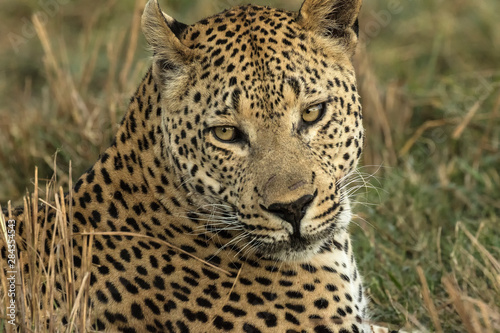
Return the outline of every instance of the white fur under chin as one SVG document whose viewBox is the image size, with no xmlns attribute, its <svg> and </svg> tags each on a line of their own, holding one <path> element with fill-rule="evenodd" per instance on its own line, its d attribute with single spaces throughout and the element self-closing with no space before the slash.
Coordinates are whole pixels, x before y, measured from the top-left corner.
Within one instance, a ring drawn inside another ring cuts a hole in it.
<svg viewBox="0 0 500 333">
<path fill-rule="evenodd" d="M 307 249 L 301 251 L 291 250 L 284 250 L 280 252 L 269 255 L 269 259 L 276 260 L 281 262 L 296 263 L 308 263 L 314 260 L 318 259 L 321 261 L 325 261 L 321 264 L 327 265 L 333 261 L 330 253 L 324 260 L 322 255 L 319 256 L 320 258 L 316 258 L 321 250 L 324 243 L 318 242 L 319 243 L 308 246 Z M 350 222 L 352 217 L 351 207 L 349 202 L 346 199 L 343 204 L 343 211 L 339 215 L 335 221 L 338 234 L 333 235 L 333 237 L 341 239 L 348 237 L 346 229 Z"/>
<path fill-rule="evenodd" d="M 309 246 L 306 250 L 300 251 L 287 250 L 271 255 L 271 259 L 276 260 L 281 262 L 296 263 L 306 263 L 311 261 L 320 251 L 322 244 L 317 244 Z"/>
</svg>

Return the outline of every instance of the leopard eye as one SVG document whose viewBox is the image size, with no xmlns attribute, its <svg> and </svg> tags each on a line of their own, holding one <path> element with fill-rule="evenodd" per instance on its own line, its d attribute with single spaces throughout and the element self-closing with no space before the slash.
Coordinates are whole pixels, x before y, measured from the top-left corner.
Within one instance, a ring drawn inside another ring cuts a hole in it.
<svg viewBox="0 0 500 333">
<path fill-rule="evenodd" d="M 316 122 L 321 119 L 324 113 L 326 106 L 325 108 L 325 103 L 320 103 L 309 108 L 302 112 L 302 119 L 305 123 L 310 124 Z"/>
<path fill-rule="evenodd" d="M 219 127 L 214 127 L 212 130 L 213 135 L 219 140 L 225 142 L 235 142 L 238 137 L 239 132 L 235 127 L 227 126 L 217 126 Z"/>
</svg>

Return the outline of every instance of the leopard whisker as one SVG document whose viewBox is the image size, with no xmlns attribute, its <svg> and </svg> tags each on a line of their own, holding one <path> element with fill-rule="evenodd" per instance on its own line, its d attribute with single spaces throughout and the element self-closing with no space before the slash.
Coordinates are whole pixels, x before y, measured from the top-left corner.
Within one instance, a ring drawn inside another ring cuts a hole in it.
<svg viewBox="0 0 500 333">
<path fill-rule="evenodd" d="M 236 246 L 238 242 L 239 242 L 247 237 L 249 233 L 246 231 L 231 239 L 228 243 L 227 243 L 220 247 L 215 253 L 215 255 L 218 255 L 220 252 L 229 247 L 231 247 L 231 249 L 234 249 L 234 246 Z"/>
<path fill-rule="evenodd" d="M 234 257 L 239 256 L 237 255 L 246 249 L 244 248 L 246 248 L 253 243 L 256 239 L 256 237 L 253 238 L 247 242 L 247 244 L 240 249 L 234 256 Z"/>
<path fill-rule="evenodd" d="M 353 218 L 359 219 L 361 220 L 371 227 L 371 228 L 376 229 L 376 227 L 370 222 L 361 216 L 357 214 L 353 214 Z M 353 224 L 361 228 L 361 225 L 358 223 L 354 221 L 352 221 Z"/>
</svg>

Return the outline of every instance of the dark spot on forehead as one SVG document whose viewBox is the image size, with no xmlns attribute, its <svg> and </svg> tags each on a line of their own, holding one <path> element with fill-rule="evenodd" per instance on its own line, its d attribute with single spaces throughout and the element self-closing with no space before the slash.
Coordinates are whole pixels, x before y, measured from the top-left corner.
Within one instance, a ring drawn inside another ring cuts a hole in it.
<svg viewBox="0 0 500 333">
<path fill-rule="evenodd" d="M 287 78 L 286 81 L 290 86 L 294 92 L 297 97 L 301 96 L 300 95 L 301 87 L 299 81 L 295 78 L 293 77 L 289 77 L 291 78 Z"/>
<path fill-rule="evenodd" d="M 236 111 L 238 111 L 240 107 L 240 101 L 241 93 L 242 93 L 240 89 L 237 88 L 233 91 L 232 96 L 232 101 L 233 109 Z"/>
</svg>

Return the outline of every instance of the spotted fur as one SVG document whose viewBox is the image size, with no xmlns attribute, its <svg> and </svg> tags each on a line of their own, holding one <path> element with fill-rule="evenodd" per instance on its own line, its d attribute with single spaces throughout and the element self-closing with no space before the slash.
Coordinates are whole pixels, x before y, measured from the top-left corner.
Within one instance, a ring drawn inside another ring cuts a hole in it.
<svg viewBox="0 0 500 333">
<path fill-rule="evenodd" d="M 142 21 L 144 34 L 153 51 L 153 64 L 134 95 L 114 141 L 89 171 L 78 180 L 72 192 L 72 221 L 75 234 L 86 231 L 134 233 L 125 235 L 95 235 L 90 282 L 90 304 L 94 318 L 89 323 L 96 330 L 126 332 L 269 332 L 371 332 L 367 310 L 367 301 L 356 265 L 347 230 L 352 215 L 343 181 L 355 169 L 363 148 L 362 112 L 351 59 L 357 42 L 357 18 L 362 0 L 306 0 L 298 13 L 252 5 L 236 7 L 189 26 L 178 22 L 161 11 L 156 0 L 146 6 Z M 219 125 L 238 129 L 238 141 L 222 141 L 214 135 L 213 128 Z M 323 105 L 323 115 L 312 124 L 302 121 L 302 112 L 316 105 Z M 78 270 L 82 264 L 82 237 L 75 236 L 73 263 Z M 54 214 L 47 206 L 49 221 L 52 233 Z M 42 208 L 39 218 L 44 219 L 47 213 Z M 19 210 L 17 218 L 23 228 L 22 216 Z"/>
</svg>

